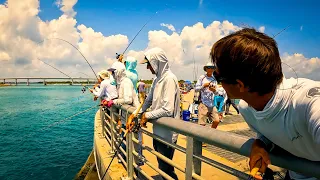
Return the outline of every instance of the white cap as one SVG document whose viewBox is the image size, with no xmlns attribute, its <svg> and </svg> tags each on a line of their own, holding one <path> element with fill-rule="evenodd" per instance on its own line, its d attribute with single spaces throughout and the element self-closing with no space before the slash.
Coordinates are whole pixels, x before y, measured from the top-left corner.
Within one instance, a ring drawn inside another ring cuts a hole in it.
<svg viewBox="0 0 320 180">
<path fill-rule="evenodd" d="M 216 66 L 213 64 L 213 63 L 209 62 L 203 67 L 204 71 L 206 71 L 206 67 L 211 67 L 209 66 L 214 67 Z"/>
</svg>

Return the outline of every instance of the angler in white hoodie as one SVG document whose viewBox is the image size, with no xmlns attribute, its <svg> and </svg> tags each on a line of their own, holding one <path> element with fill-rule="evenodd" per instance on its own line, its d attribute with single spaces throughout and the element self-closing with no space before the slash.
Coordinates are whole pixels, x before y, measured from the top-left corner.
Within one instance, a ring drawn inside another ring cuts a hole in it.
<svg viewBox="0 0 320 180">
<path fill-rule="evenodd" d="M 132 82 L 126 75 L 125 67 L 123 63 L 119 62 L 115 62 L 112 66 L 108 71 L 112 72 L 112 74 L 117 83 L 118 97 L 117 99 L 108 101 L 107 106 L 112 106 L 113 104 L 120 105 L 127 104 L 131 105 L 136 108 L 138 108 L 140 104 L 138 98 L 135 88 Z M 137 135 L 135 132 L 135 137 L 139 140 L 140 144 L 142 143 L 142 135 L 141 131 L 138 131 Z M 142 149 L 141 144 L 140 146 L 135 145 L 135 150 L 140 154 L 138 155 L 142 156 Z M 123 119 L 121 120 L 122 128 L 126 128 L 126 121 Z M 139 158 L 135 158 L 136 163 L 141 165 L 141 162 L 137 159 Z M 125 148 L 124 144 L 122 148 Z"/>
<path fill-rule="evenodd" d="M 211 57 L 217 68 L 217 72 L 216 79 L 221 82 L 229 97 L 233 99 L 242 99 L 239 104 L 240 112 L 249 126 L 258 133 L 258 137 L 252 145 L 249 163 L 251 170 L 257 162 L 262 160 L 262 165 L 259 171 L 264 173 L 270 161 L 268 152 L 281 148 L 298 157 L 307 159 L 313 161 L 320 161 L 320 82 L 301 78 L 297 79 L 285 79 L 282 72 L 281 61 L 278 49 L 275 40 L 268 36 L 253 29 L 245 28 L 221 39 L 212 46 Z M 289 170 L 286 176 L 287 179 L 310 180 L 316 179 L 316 177 L 310 177 Z"/>
<path fill-rule="evenodd" d="M 178 81 L 175 75 L 170 71 L 169 67 L 168 60 L 163 50 L 159 48 L 153 48 L 145 53 L 145 59 L 140 63 L 147 63 L 147 67 L 156 77 L 153 81 L 151 89 L 143 105 L 142 110 L 143 114 L 140 122 L 143 127 L 147 121 L 147 120 L 152 119 L 156 120 L 162 117 L 171 117 L 180 120 L 180 93 L 179 88 Z M 178 134 L 175 133 L 163 127 L 157 125 L 153 125 L 153 132 L 167 141 L 174 143 L 178 142 L 177 141 Z M 156 140 L 153 140 L 154 149 L 168 158 L 172 160 L 174 153 L 174 149 Z M 174 167 L 168 164 L 162 160 L 158 158 L 158 162 L 159 168 L 174 179 L 178 179 L 178 178 L 174 171 Z M 146 113 L 146 111 L 150 106 L 150 111 Z"/>
</svg>

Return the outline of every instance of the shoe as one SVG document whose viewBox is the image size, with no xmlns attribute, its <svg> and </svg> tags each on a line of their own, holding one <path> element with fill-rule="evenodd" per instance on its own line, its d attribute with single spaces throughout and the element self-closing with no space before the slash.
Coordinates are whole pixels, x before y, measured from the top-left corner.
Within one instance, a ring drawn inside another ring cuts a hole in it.
<svg viewBox="0 0 320 180">
<path fill-rule="evenodd" d="M 207 144 L 203 143 L 202 146 L 203 147 L 207 147 Z"/>
</svg>

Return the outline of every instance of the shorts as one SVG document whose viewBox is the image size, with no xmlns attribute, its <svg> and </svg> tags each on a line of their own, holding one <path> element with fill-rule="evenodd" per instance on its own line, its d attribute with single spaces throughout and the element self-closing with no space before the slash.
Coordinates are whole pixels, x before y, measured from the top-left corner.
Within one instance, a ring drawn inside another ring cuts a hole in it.
<svg viewBox="0 0 320 180">
<path fill-rule="evenodd" d="M 198 124 L 202 125 L 206 125 L 207 119 L 208 117 L 210 121 L 219 121 L 219 118 L 218 113 L 216 107 L 208 107 L 205 105 L 201 103 L 200 103 L 198 107 Z"/>
</svg>

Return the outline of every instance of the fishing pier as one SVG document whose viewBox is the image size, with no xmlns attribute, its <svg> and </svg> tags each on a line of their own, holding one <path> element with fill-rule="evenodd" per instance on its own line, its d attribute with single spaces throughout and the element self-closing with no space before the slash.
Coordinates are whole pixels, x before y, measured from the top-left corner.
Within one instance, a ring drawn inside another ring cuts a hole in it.
<svg viewBox="0 0 320 180">
<path fill-rule="evenodd" d="M 116 120 L 122 119 L 126 120 L 135 109 L 131 106 L 127 105 L 115 106 L 98 110 L 95 117 L 93 153 L 91 159 L 94 159 L 93 168 L 91 167 L 87 176 L 93 177 L 92 172 L 96 174 L 95 179 L 130 179 L 148 179 L 148 180 L 165 178 L 171 180 L 173 179 L 158 168 L 156 159 L 159 158 L 175 167 L 175 171 L 179 179 L 183 179 L 190 180 L 195 179 L 199 180 L 206 179 L 253 179 L 249 174 L 248 158 L 254 138 L 238 132 L 248 132 L 247 125 L 243 122 L 239 121 L 235 118 L 231 119 L 226 118 L 222 124 L 218 126 L 218 129 L 207 128 L 191 122 L 181 121 L 171 118 L 161 118 L 156 121 L 149 121 L 146 128 L 142 128 L 143 136 L 143 157 L 139 156 L 133 146 L 139 143 L 132 133 L 128 133 L 124 142 L 126 149 L 121 148 L 117 149 L 121 143 L 121 138 Z M 273 152 L 269 154 L 273 170 L 277 168 L 281 171 L 288 169 L 315 177 L 320 178 L 320 166 L 319 162 L 314 162 L 293 156 L 288 153 L 278 152 Z M 161 126 L 179 133 L 178 144 L 171 143 L 164 140 L 152 132 L 152 125 Z M 152 142 L 153 138 L 175 149 L 173 161 L 169 159 L 157 152 L 152 148 Z M 145 164 L 139 167 L 133 159 L 139 157 Z M 283 179 L 284 175 L 282 172 L 278 179 Z M 207 147 L 202 147 L 203 142 L 209 145 Z M 113 162 L 112 159 L 115 154 L 117 158 Z M 110 169 L 106 171 L 107 167 L 111 163 Z M 122 152 L 125 158 L 118 153 L 116 152 Z M 237 160 L 240 160 L 237 164 Z M 125 129 L 120 130 L 125 131 Z"/>
</svg>

